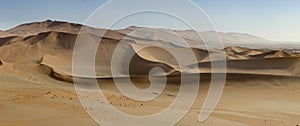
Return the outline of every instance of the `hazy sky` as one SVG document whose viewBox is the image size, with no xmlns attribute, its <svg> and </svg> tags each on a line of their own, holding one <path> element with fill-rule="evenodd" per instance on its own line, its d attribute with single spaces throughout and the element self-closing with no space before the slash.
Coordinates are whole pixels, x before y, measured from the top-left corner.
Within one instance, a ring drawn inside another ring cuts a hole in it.
<svg viewBox="0 0 300 126">
<path fill-rule="evenodd" d="M 196 4 L 204 10 L 212 20 L 218 31 L 227 32 L 237 32 L 248 33 L 262 37 L 270 40 L 279 41 L 300 41 L 300 0 L 193 0 Z M 41 21 L 48 19 L 66 21 L 78 23 L 83 23 L 87 18 L 95 9 L 107 1 L 105 0 L 0 0 L 0 29 L 5 30 L 26 22 Z M 164 18 L 164 20 L 158 20 L 160 21 L 169 22 L 164 27 L 175 29 L 184 29 L 174 21 L 168 21 L 173 19 Z M 142 17 L 136 25 L 148 25 L 150 18 Z M 131 24 L 130 19 L 117 26 L 121 28 L 126 27 Z M 135 7 L 133 3 L 128 2 L 131 7 Z M 154 15 L 144 15 L 153 18 Z M 179 9 L 181 5 L 174 4 L 174 6 L 178 6 Z M 111 10 L 111 12 L 116 11 L 123 11 L 121 10 Z"/>
</svg>

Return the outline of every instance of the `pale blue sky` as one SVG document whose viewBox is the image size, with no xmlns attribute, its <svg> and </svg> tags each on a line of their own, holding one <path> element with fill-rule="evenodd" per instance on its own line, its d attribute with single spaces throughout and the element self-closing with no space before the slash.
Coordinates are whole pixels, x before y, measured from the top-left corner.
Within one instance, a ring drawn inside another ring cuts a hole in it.
<svg viewBox="0 0 300 126">
<path fill-rule="evenodd" d="M 218 31 L 227 32 L 237 32 L 248 33 L 276 41 L 300 41 L 300 0 L 193 0 L 196 4 L 204 10 L 212 20 Z M 41 21 L 48 19 L 73 22 L 78 23 L 83 23 L 87 18 L 95 9 L 107 1 L 105 0 L 0 0 L 0 29 L 5 30 L 26 22 Z M 177 24 L 178 22 L 165 17 L 158 21 L 169 22 L 164 27 L 175 29 L 183 29 L 183 26 Z M 144 26 L 149 23 L 150 18 L 145 17 L 146 15 L 134 25 Z M 115 27 L 123 28 L 133 24 L 130 19 Z M 127 2 L 134 8 L 134 3 Z M 149 15 L 147 16 L 153 18 L 154 15 Z M 173 4 L 178 7 L 180 9 L 180 5 Z M 121 11 L 119 10 L 111 10 L 111 12 L 116 11 Z"/>
</svg>

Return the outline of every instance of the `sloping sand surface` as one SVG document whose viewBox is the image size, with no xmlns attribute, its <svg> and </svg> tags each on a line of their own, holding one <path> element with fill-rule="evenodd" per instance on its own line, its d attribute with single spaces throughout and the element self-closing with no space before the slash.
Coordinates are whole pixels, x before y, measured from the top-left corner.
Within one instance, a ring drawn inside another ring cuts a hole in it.
<svg viewBox="0 0 300 126">
<path fill-rule="evenodd" d="M 4 37 L 15 36 L 14 34 L 8 32 L 2 31 L 0 29 L 0 38 Z"/>
</svg>

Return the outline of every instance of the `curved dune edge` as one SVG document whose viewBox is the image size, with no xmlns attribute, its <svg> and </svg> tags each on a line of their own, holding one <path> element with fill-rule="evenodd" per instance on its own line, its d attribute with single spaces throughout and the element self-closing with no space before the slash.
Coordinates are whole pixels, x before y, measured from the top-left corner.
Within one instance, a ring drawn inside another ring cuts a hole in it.
<svg viewBox="0 0 300 126">
<path fill-rule="evenodd" d="M 300 66 L 300 58 L 272 58 L 272 59 L 250 60 L 235 60 L 227 61 L 228 66 L 227 69 L 226 74 L 240 74 L 261 75 L 278 76 L 299 77 L 300 75 L 300 69 L 296 69 L 299 64 Z M 41 65 L 51 70 L 51 76 L 55 77 L 57 79 L 65 81 L 72 82 L 73 78 L 92 79 L 103 79 L 114 78 L 110 75 L 104 76 L 99 76 L 89 77 L 78 75 L 73 75 L 71 71 L 71 66 L 67 68 L 58 67 L 47 62 L 48 59 L 44 57 L 41 61 Z M 207 63 L 199 63 L 200 69 L 191 69 L 183 72 L 183 74 L 201 74 L 222 73 L 224 74 L 223 70 L 221 73 L 217 68 L 213 73 L 210 67 L 210 62 L 205 62 Z M 180 76 L 180 72 L 176 71 L 168 73 L 168 74 L 164 76 Z M 130 75 L 126 76 L 120 76 L 118 77 L 122 77 L 147 76 L 145 75 Z"/>
<path fill-rule="evenodd" d="M 73 77 L 71 73 L 67 73 L 67 71 L 64 71 L 59 69 L 52 65 L 47 63 L 47 60 L 49 60 L 48 58 L 42 57 L 39 62 L 41 66 L 42 67 L 46 68 L 50 70 L 50 76 L 51 76 L 57 79 L 69 82 L 73 82 Z"/>
</svg>

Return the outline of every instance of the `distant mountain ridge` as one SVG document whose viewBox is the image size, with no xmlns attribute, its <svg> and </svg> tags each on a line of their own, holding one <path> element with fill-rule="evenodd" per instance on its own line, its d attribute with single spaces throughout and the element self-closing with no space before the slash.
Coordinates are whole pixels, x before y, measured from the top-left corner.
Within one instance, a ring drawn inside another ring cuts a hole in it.
<svg viewBox="0 0 300 126">
<path fill-rule="evenodd" d="M 7 32 L 14 34 L 16 34 L 21 36 L 25 36 L 34 35 L 43 32 L 53 31 L 62 32 L 72 33 L 76 33 L 80 30 L 83 25 L 79 24 L 65 22 L 59 21 L 45 20 L 47 21 L 39 22 L 28 23 L 22 24 L 6 31 Z"/>
<path fill-rule="evenodd" d="M 77 34 L 84 25 L 80 24 L 58 21 L 47 20 L 45 21 L 39 22 L 35 22 L 22 24 L 11 29 L 4 31 L 0 31 L 0 37 L 10 36 L 15 35 L 26 37 L 27 36 L 39 34 L 39 33 L 52 31 L 69 33 L 73 34 Z M 263 38 L 248 34 L 244 33 L 232 33 L 234 32 L 228 33 L 218 32 L 219 36 L 222 40 L 224 42 L 242 43 L 245 42 L 266 42 L 270 40 L 268 40 Z M 127 33 L 128 31 L 132 31 L 136 29 L 142 28 L 144 27 L 132 26 L 127 28 L 118 30 L 114 30 L 114 31 L 123 33 Z M 177 30 L 169 30 L 170 32 L 174 32 L 179 34 L 182 35 L 189 35 L 190 38 L 192 33 L 189 32 L 194 32 L 196 31 L 188 30 L 179 31 Z M 145 31 L 157 36 L 155 32 L 160 30 L 156 28 L 144 28 L 149 30 Z M 210 36 L 212 32 L 200 32 L 200 34 L 206 36 Z M 98 28 L 88 27 L 94 30 L 99 30 L 102 28 Z M 163 29 L 166 30 L 168 29 Z M 193 37 L 196 38 L 198 37 Z M 195 40 L 198 41 L 200 40 Z"/>
</svg>

